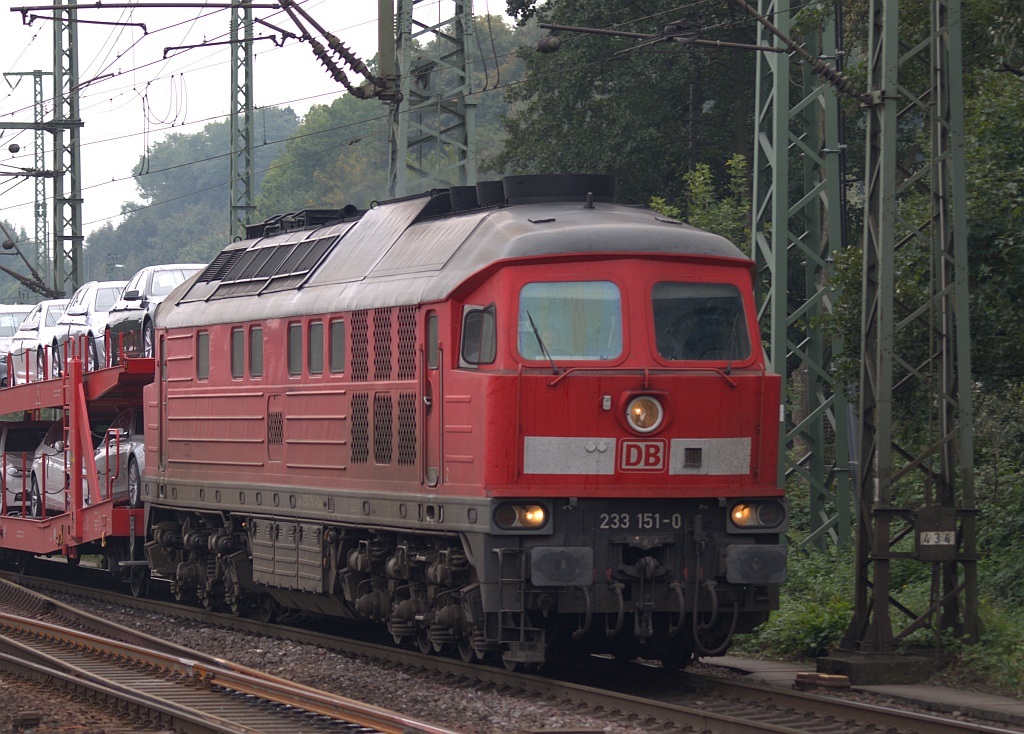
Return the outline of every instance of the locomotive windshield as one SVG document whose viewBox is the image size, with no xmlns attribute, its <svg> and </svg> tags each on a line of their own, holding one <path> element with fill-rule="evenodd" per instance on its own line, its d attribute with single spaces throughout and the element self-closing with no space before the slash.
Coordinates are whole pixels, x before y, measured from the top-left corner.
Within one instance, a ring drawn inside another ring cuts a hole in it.
<svg viewBox="0 0 1024 734">
<path fill-rule="evenodd" d="M 580 282 L 536 282 L 525 285 L 520 292 L 519 311 L 518 350 L 523 358 L 535 360 L 593 360 L 612 360 L 620 356 L 623 342 L 620 291 L 614 283 L 602 281 Z"/>
<path fill-rule="evenodd" d="M 707 361 L 744 360 L 750 356 L 750 345 L 740 292 L 735 286 L 727 284 L 660 282 L 652 289 L 653 311 L 658 355 L 665 359 Z"/>
</svg>

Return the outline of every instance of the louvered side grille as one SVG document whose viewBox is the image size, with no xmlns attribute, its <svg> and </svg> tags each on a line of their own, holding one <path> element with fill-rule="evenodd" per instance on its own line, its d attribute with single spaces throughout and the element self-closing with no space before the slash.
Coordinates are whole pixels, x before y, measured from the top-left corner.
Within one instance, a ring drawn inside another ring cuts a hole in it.
<svg viewBox="0 0 1024 734">
<path fill-rule="evenodd" d="M 391 309 L 375 309 L 373 317 L 373 379 L 379 381 L 387 381 L 392 379 L 392 356 Z"/>
<path fill-rule="evenodd" d="M 398 464 L 405 466 L 415 465 L 416 460 L 416 412 L 417 402 L 416 393 L 402 391 L 399 395 L 398 412 Z"/>
<path fill-rule="evenodd" d="M 357 311 L 352 313 L 351 322 L 351 345 L 352 359 L 351 372 L 353 381 L 366 382 L 369 374 L 368 316 L 366 311 Z"/>
<path fill-rule="evenodd" d="M 392 399 L 390 393 L 377 393 L 374 397 L 374 459 L 376 464 L 383 465 L 390 464 L 392 459 L 393 430 Z"/>
<path fill-rule="evenodd" d="M 353 393 L 352 398 L 352 412 L 351 460 L 352 464 L 364 464 L 368 461 L 369 453 L 369 393 Z"/>
<path fill-rule="evenodd" d="M 415 351 L 416 337 L 416 306 L 404 306 L 399 308 L 398 321 L 398 380 L 410 380 L 415 378 L 416 370 L 416 355 Z"/>
</svg>

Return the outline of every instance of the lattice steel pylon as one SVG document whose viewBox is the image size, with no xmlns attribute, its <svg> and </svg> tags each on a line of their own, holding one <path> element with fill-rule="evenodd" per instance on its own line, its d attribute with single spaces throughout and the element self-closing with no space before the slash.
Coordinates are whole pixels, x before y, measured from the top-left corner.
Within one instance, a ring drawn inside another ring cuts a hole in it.
<svg viewBox="0 0 1024 734">
<path fill-rule="evenodd" d="M 80 116 L 79 102 L 77 6 L 54 6 L 53 15 L 54 89 L 53 132 L 54 136 L 53 191 L 54 201 L 53 258 L 52 284 L 54 290 L 70 294 L 82 283 L 82 260 L 83 232 L 80 145 L 82 122 Z M 67 142 L 63 135 L 67 130 Z"/>
<path fill-rule="evenodd" d="M 49 258 L 45 255 L 49 236 L 47 219 L 48 211 L 46 193 L 45 176 L 36 176 L 34 184 L 34 214 L 36 251 L 35 264 L 38 269 L 49 270 Z M 45 166 L 45 137 L 43 127 L 44 116 L 43 101 L 43 76 L 51 72 L 32 71 L 33 79 L 35 123 L 39 126 L 34 132 L 34 168 L 40 172 Z"/>
<path fill-rule="evenodd" d="M 390 142 L 389 195 L 402 196 L 414 189 L 472 184 L 476 182 L 475 105 L 466 100 L 470 92 L 471 54 L 474 29 L 472 0 L 455 0 L 453 15 L 444 18 L 439 8 L 449 3 L 428 3 L 421 0 L 397 0 L 396 23 L 397 48 L 396 52 L 400 91 L 398 100 L 390 104 Z M 431 21 L 423 20 L 425 12 L 436 11 L 439 17 Z"/>
<path fill-rule="evenodd" d="M 232 239 L 244 239 L 254 211 L 254 183 L 253 144 L 254 140 L 253 63 L 253 20 L 252 7 L 243 0 L 232 0 L 230 28 L 232 62 L 231 67 L 230 162 L 230 219 L 229 232 Z"/>
<path fill-rule="evenodd" d="M 859 416 L 860 464 L 855 613 L 843 642 L 844 649 L 865 652 L 888 652 L 922 628 L 931 631 L 938 647 L 943 631 L 972 642 L 979 639 L 968 310 L 966 221 L 960 0 L 930 0 L 931 22 L 918 18 L 900 20 L 898 0 L 870 0 L 870 22 L 864 246 L 862 360 Z M 911 603 L 900 603 L 890 583 L 892 565 L 906 562 L 931 564 L 932 595 L 925 609 L 912 612 Z M 897 400 L 904 415 L 916 409 L 918 430 L 897 434 L 892 415 Z M 919 272 L 922 277 L 895 296 L 897 262 L 903 272 Z M 894 634 L 893 608 L 908 620 Z"/>
<path fill-rule="evenodd" d="M 834 87 L 813 73 L 808 63 L 796 64 L 786 53 L 758 53 L 753 176 L 753 253 L 758 275 L 756 286 L 770 365 L 792 386 L 797 400 L 780 414 L 780 487 L 792 477 L 809 490 L 810 535 L 802 542 L 824 548 L 827 543 L 851 543 L 852 509 L 845 386 L 835 384 L 831 361 L 842 345 L 823 335 L 820 317 L 831 312 L 834 298 L 830 283 L 834 253 L 843 247 L 843 185 L 841 169 L 840 114 Z M 784 37 L 798 21 L 802 4 L 783 0 L 760 0 L 757 13 L 770 19 Z M 819 32 L 808 34 L 803 47 L 828 63 L 837 60 L 835 17 Z M 757 44 L 787 47 L 778 34 L 759 24 Z"/>
<path fill-rule="evenodd" d="M 28 72 L 4 72 L 3 77 L 32 77 L 33 85 L 33 98 L 34 124 L 32 125 L 34 146 L 33 150 L 34 210 L 35 251 L 33 261 L 34 267 L 46 274 L 45 280 L 50 280 L 49 273 L 52 264 L 48 253 L 49 235 L 47 218 L 48 212 L 45 181 L 46 177 L 45 166 L 45 132 L 47 128 L 44 119 L 45 115 L 44 102 L 43 77 L 53 73 L 39 70 Z M 0 125 L 0 130 L 14 125 Z"/>
</svg>

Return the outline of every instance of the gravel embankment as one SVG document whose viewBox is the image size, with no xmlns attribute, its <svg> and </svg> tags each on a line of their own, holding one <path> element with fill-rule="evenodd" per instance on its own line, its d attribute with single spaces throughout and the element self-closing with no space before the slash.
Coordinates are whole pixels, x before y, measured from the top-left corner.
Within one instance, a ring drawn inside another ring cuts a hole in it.
<svg viewBox="0 0 1024 734">
<path fill-rule="evenodd" d="M 560 704 L 475 687 L 471 684 L 436 680 L 429 673 L 400 671 L 393 666 L 334 653 L 315 646 L 252 635 L 161 615 L 143 614 L 114 604 L 75 599 L 70 602 L 96 615 L 197 650 L 329 692 L 403 713 L 466 734 L 499 734 L 550 730 L 579 733 L 634 734 L 643 730 L 633 722 L 608 720 L 575 712 Z M 126 723 L 104 709 L 87 702 L 69 702 L 65 694 L 9 678 L 0 678 L 0 695 L 5 703 L 0 709 L 0 732 L 16 731 L 11 718 L 25 712 L 43 713 L 40 727 L 24 731 L 45 732 L 72 731 L 76 734 L 109 734 L 139 730 L 126 727 Z"/>
</svg>

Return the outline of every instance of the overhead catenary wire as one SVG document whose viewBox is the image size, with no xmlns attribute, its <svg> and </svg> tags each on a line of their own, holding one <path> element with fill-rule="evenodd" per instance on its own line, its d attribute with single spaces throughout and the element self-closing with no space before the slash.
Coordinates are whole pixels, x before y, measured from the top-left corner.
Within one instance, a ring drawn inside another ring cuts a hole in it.
<svg viewBox="0 0 1024 734">
<path fill-rule="evenodd" d="M 689 3 L 685 5 L 681 5 L 669 10 L 664 11 L 631 21 L 633 23 L 671 14 L 687 8 L 696 8 L 709 2 L 712 0 L 697 0 L 697 2 Z M 144 131 L 122 136 L 110 137 L 88 143 L 86 144 L 95 144 L 137 135 L 152 135 L 162 130 L 153 124 L 150 128 Z M 504 90 L 509 88 L 527 82 L 525 81 L 502 85 L 498 80 L 494 86 L 487 86 L 483 89 L 472 94 L 479 94 L 500 89 Z M 306 101 L 331 94 L 330 92 L 323 95 L 314 95 L 310 97 L 297 98 L 275 103 L 274 105 L 263 105 L 266 106 L 280 106 L 289 104 L 300 101 Z M 573 68 L 583 68 L 587 66 L 604 63 L 611 59 L 604 57 L 573 66 Z M 112 183 L 125 180 L 132 178 L 132 176 L 127 176 L 121 178 L 115 179 L 88 187 L 88 189 L 94 189 Z M 224 115 L 206 117 L 201 120 L 187 122 L 190 125 L 199 124 L 219 119 L 223 119 Z M 209 160 L 213 160 L 221 156 L 215 156 L 194 161 L 181 165 L 187 165 L 198 164 Z M 131 71 L 147 67 L 160 62 L 150 62 L 128 70 Z M 497 61 L 498 56 L 494 48 L 492 34 L 492 50 L 493 54 L 491 60 Z M 477 63 L 484 65 L 485 70 L 487 61 L 481 52 L 481 56 Z M 384 116 L 370 117 L 365 120 L 359 122 L 371 122 Z M 314 131 L 311 135 L 323 134 L 330 131 L 326 130 Z M 223 65 L 223 62 L 207 66 L 202 68 L 207 70 L 211 66 L 218 66 Z M 176 27 L 184 24 L 186 21 L 173 24 L 168 28 Z M 184 79 L 185 72 L 179 72 L 179 76 Z M 564 73 L 572 70 L 561 69 L 559 73 Z M 150 173 L 157 173 L 167 169 L 160 169 L 160 171 L 150 171 Z M 106 217 L 96 221 L 104 221 L 111 217 Z M 117 59 L 123 58 L 124 52 L 117 57 Z M 104 69 L 111 68 L 109 63 L 104 68 Z M 119 75 L 125 74 L 129 72 L 120 72 Z M 195 18 L 191 20 L 186 22 L 195 22 Z M 156 76 L 153 80 L 161 78 Z M 165 130 L 169 128 L 161 128 Z M 154 202 L 154 205 L 159 202 Z"/>
<path fill-rule="evenodd" d="M 293 139 L 322 135 L 348 127 L 385 119 L 387 114 L 381 115 L 340 126 L 292 136 L 276 141 L 271 141 L 266 144 L 278 144 Z M 120 215 L 129 214 L 227 186 L 228 181 L 184 195 L 153 202 L 129 210 L 121 211 Z M 313 157 L 321 156 L 327 152 L 342 147 L 341 144 L 318 149 L 300 157 L 281 163 L 276 163 L 256 173 L 259 174 Z M 231 153 L 225 153 L 154 170 L 146 170 L 143 175 L 157 174 L 176 169 L 213 161 L 219 158 L 228 157 Z M 110 184 L 131 179 L 136 176 L 132 175 L 84 187 L 82 191 L 84 192 Z M 610 59 L 602 58 L 571 67 L 569 71 L 603 63 Z M 352 145 L 385 132 L 381 132 L 361 136 L 346 142 L 344 145 Z M 502 89 L 503 90 L 526 83 L 525 81 L 507 83 Z M 107 221 L 112 217 L 104 217 L 84 223 L 86 225 Z M 208 122 L 222 119 L 224 115 L 206 119 L 201 122 Z M 557 76 L 566 70 L 552 72 L 549 76 Z M 469 96 L 485 93 L 482 90 Z M 125 137 L 132 137 L 141 133 L 134 133 Z M 493 87 L 489 92 L 498 91 Z"/>
</svg>

